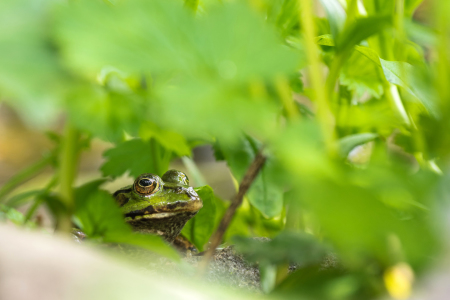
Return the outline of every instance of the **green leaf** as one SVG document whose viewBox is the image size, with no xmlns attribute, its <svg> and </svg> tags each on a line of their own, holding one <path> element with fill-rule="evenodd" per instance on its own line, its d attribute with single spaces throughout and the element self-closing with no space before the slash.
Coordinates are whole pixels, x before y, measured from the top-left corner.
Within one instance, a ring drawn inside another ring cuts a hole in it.
<svg viewBox="0 0 450 300">
<path fill-rule="evenodd" d="M 283 37 L 294 36 L 296 35 L 299 25 L 298 10 L 297 6 L 298 4 L 296 0 L 280 0 L 276 1 L 267 1 L 268 7 L 267 18 L 268 22 L 274 24 L 277 28 Z"/>
<path fill-rule="evenodd" d="M 339 268 L 331 266 L 327 268 L 320 264 L 316 264 L 299 269 L 291 274 L 282 282 L 277 286 L 272 294 L 285 297 L 289 295 L 295 295 L 295 297 L 302 299 L 325 299 L 329 300 L 336 299 L 351 299 L 356 295 L 355 299 L 363 298 L 364 299 L 370 299 L 373 295 L 380 291 L 374 291 L 374 286 L 365 286 L 367 279 L 358 273 L 344 272 Z"/>
<path fill-rule="evenodd" d="M 415 94 L 411 89 L 407 81 L 407 74 L 413 71 L 413 66 L 407 63 L 403 62 L 386 61 L 380 58 L 380 63 L 382 67 L 387 80 L 392 83 L 400 86 L 404 88 L 413 95 Z"/>
<path fill-rule="evenodd" d="M 105 183 L 108 179 L 102 178 L 104 179 L 98 179 L 84 184 L 78 187 L 74 190 L 74 196 L 75 206 L 77 207 L 81 207 L 85 206 L 87 202 L 90 195 L 91 194 L 97 191 L 101 185 Z"/>
<path fill-rule="evenodd" d="M 90 238 L 98 238 L 103 237 L 109 232 L 115 232 L 118 234 L 131 232 L 131 228 L 123 221 L 123 215 L 111 195 L 107 192 L 94 189 L 98 182 L 93 182 L 78 189 L 77 196 L 78 196 L 77 200 L 78 202 L 76 208 L 75 215 L 82 231 Z M 81 194 L 84 197 L 80 198 Z"/>
<path fill-rule="evenodd" d="M 391 26 L 392 22 L 391 18 L 386 16 L 374 16 L 370 17 L 358 19 L 354 22 L 340 34 L 336 40 L 337 53 L 338 51 L 344 58 L 352 51 L 353 47 L 357 45 L 362 41 L 390 26 Z"/>
<path fill-rule="evenodd" d="M 340 153 L 341 157 L 347 157 L 351 150 L 355 148 L 357 146 L 368 142 L 373 140 L 378 137 L 378 134 L 370 133 L 359 133 L 361 134 L 356 134 L 348 136 L 342 138 L 338 141 L 339 145 Z"/>
<path fill-rule="evenodd" d="M 76 90 L 68 97 L 67 106 L 69 114 L 71 120 L 78 128 L 86 130 L 95 136 L 107 141 L 117 143 L 123 140 L 125 132 L 136 137 L 141 122 L 144 118 L 146 110 L 146 101 L 136 93 L 119 91 L 114 91 L 86 86 Z"/>
<path fill-rule="evenodd" d="M 351 173 L 347 172 L 347 178 L 332 182 L 328 180 L 310 180 L 302 186 L 301 195 L 297 195 L 299 199 L 304 199 L 306 205 L 311 209 L 321 226 L 321 230 L 334 245 L 344 260 L 350 264 L 360 267 L 366 264 L 367 256 L 371 256 L 384 263 L 392 261 L 392 250 L 389 237 L 395 235 L 396 239 L 400 242 L 405 259 L 413 265 L 420 265 L 426 262 L 425 253 L 433 253 L 436 249 L 436 241 L 426 215 L 415 207 L 414 201 L 426 195 L 429 183 L 421 178 L 413 178 L 409 175 L 393 172 L 386 168 L 370 168 L 366 170 L 358 170 Z M 407 215 L 404 204 L 415 213 Z M 403 207 L 393 207 L 401 203 Z"/>
<path fill-rule="evenodd" d="M 25 0 L 5 0 L 0 2 L 0 28 L 5 29 L 0 31 L 0 80 L 1 98 L 14 108 L 22 117 L 26 123 L 40 126 L 47 125 L 56 119 L 60 105 L 60 101 L 63 97 L 64 91 L 65 74 L 59 64 L 55 51 L 51 46 L 51 39 L 48 34 L 47 30 L 50 9 L 53 1 L 44 1 L 38 4 Z"/>
<path fill-rule="evenodd" d="M 382 69 L 383 69 L 386 80 L 405 89 L 409 93 L 423 104 L 431 114 L 436 116 L 440 114 L 439 113 L 437 105 L 433 97 L 433 93 L 428 93 L 426 90 L 418 88 L 420 84 L 417 80 L 419 76 L 415 75 L 420 71 L 415 67 L 409 64 L 404 62 L 392 61 L 387 61 L 379 58 Z"/>
<path fill-rule="evenodd" d="M 270 218 L 281 214 L 283 199 L 283 190 L 284 188 L 274 181 L 275 167 L 275 163 L 269 158 L 263 167 L 250 188 L 247 195 L 250 203 L 262 213 L 265 217 Z M 219 147 L 233 174 L 239 182 L 241 181 L 250 165 L 253 161 L 260 147 L 259 142 L 248 136 L 241 138 L 238 144 L 232 145 L 228 144 L 226 145 L 221 143 Z"/>
<path fill-rule="evenodd" d="M 1 206 L 0 204 L 0 221 L 2 217 L 3 218 L 12 222 L 17 225 L 23 225 L 23 224 L 25 220 L 25 216 L 20 212 L 15 209 L 2 204 Z"/>
<path fill-rule="evenodd" d="M 145 74 L 146 78 L 152 78 L 152 108 L 146 117 L 160 128 L 182 134 L 186 139 L 212 136 L 231 141 L 244 129 L 265 136 L 274 134 L 278 104 L 268 97 L 257 99 L 249 94 L 249 85 L 256 80 L 270 80 L 279 75 L 295 73 L 301 55 L 284 46 L 274 31 L 265 24 L 264 20 L 243 3 L 227 3 L 214 8 L 201 18 L 196 18 L 178 3 L 171 1 L 146 1 L 140 0 L 121 2 L 114 6 L 92 1 L 80 1 L 71 3 L 70 7 L 57 12 L 57 39 L 68 62 L 77 73 L 92 78 L 106 65 L 111 65 L 129 74 Z M 230 114 L 234 116 L 233 123 L 229 118 Z"/>
<path fill-rule="evenodd" d="M 317 37 L 316 40 L 317 44 L 325 46 L 335 46 L 335 44 L 334 40 L 331 35 L 327 34 L 328 35 L 322 35 Z"/>
<path fill-rule="evenodd" d="M 199 4 L 199 0 L 184 0 L 184 5 L 190 9 L 194 12 L 198 11 L 197 10 L 197 8 Z"/>
<path fill-rule="evenodd" d="M 151 122 L 146 122 L 141 125 L 139 133 L 140 137 L 144 140 L 149 140 L 153 138 L 166 149 L 174 152 L 179 156 L 188 156 L 191 154 L 191 150 L 185 138 L 181 135 L 175 132 L 159 128 L 157 125 Z"/>
<path fill-rule="evenodd" d="M 367 47 L 356 46 L 355 50 L 365 56 L 378 67 L 381 67 L 386 80 L 403 88 L 416 99 L 420 101 L 428 110 L 433 115 L 439 115 L 435 99 L 436 95 L 427 88 L 423 88 L 423 74 L 420 74 L 420 69 L 404 62 L 390 61 L 382 60 L 375 51 Z"/>
<path fill-rule="evenodd" d="M 57 36 L 67 58 L 74 68 L 82 73 L 88 71 L 93 75 L 106 65 L 112 65 L 127 72 L 164 72 L 176 70 L 191 74 L 196 73 L 202 76 L 211 76 L 225 79 L 246 80 L 256 77 L 269 77 L 281 72 L 292 70 L 295 63 L 295 56 L 278 42 L 276 34 L 264 25 L 263 20 L 245 5 L 228 3 L 212 10 L 202 18 L 197 19 L 175 1 L 147 1 L 120 2 L 112 7 L 101 2 L 89 1 L 80 1 L 71 3 L 70 7 L 60 9 L 57 18 Z M 179 24 L 183 24 L 183 30 L 179 29 Z"/>
<path fill-rule="evenodd" d="M 161 175 L 168 169 L 171 156 L 171 152 L 167 150 L 154 140 L 146 141 L 139 139 L 133 139 L 119 144 L 114 148 L 105 151 L 104 155 L 106 159 L 105 163 L 102 165 L 101 170 L 104 176 L 110 176 L 114 178 L 123 174 L 128 171 L 131 176 L 136 177 L 143 173 L 152 173 Z"/>
<path fill-rule="evenodd" d="M 209 240 L 214 230 L 215 221 L 214 217 L 216 214 L 215 196 L 213 191 L 210 186 L 205 186 L 196 188 L 194 188 L 203 202 L 203 206 L 195 217 L 187 222 L 182 231 L 182 234 L 187 238 L 196 246 L 199 251 L 203 251 L 205 245 Z"/>
<path fill-rule="evenodd" d="M 359 97 L 363 96 L 366 93 L 376 98 L 380 98 L 383 93 L 383 85 L 384 79 L 382 76 L 382 71 L 380 67 L 375 64 L 366 56 L 357 51 L 354 51 L 344 64 L 341 70 L 340 79 L 341 84 L 346 86 Z"/>
</svg>

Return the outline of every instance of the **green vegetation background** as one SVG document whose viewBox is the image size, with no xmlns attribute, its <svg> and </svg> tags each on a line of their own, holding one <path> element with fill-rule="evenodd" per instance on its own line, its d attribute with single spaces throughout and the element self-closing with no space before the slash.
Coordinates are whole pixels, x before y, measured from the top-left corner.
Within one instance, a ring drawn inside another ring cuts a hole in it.
<svg viewBox="0 0 450 300">
<path fill-rule="evenodd" d="M 264 290 L 329 299 L 367 299 L 387 293 L 399 298 L 407 292 L 394 283 L 409 276 L 391 275 L 404 267 L 419 276 L 435 261 L 442 243 L 440 210 L 447 200 L 448 161 L 450 150 L 449 22 L 450 2 L 435 0 L 429 23 L 424 25 L 413 20 L 413 13 L 422 0 L 326 0 L 178 1 L 143 0 L 113 1 L 50 1 L 2 0 L 0 7 L 0 95 L 31 127 L 45 128 L 65 116 L 65 129 L 62 135 L 48 134 L 55 144 L 54 151 L 35 164 L 17 174 L 0 189 L 3 217 L 30 226 L 37 207 L 47 205 L 55 216 L 57 230 L 69 232 L 73 220 L 92 240 L 139 245 L 177 260 L 179 256 L 156 237 L 137 235 L 125 224 L 110 195 L 100 189 L 104 180 L 128 173 L 133 176 L 146 172 L 162 175 L 173 159 L 191 155 L 193 147 L 208 144 L 214 147 L 216 159 L 226 161 L 238 183 L 258 151 L 263 147 L 268 159 L 226 234 L 226 242 L 236 236 L 261 236 L 276 237 L 271 243 L 260 243 L 240 237 L 233 240 L 250 259 L 260 262 Z M 205 202 L 205 208 L 183 230 L 190 240 L 202 251 L 228 204 L 206 186 L 198 190 Z M 80 155 L 93 139 L 112 141 L 115 146 L 104 153 L 106 160 L 101 169 L 105 178 L 77 187 L 73 186 Z M 10 192 L 28 178 L 49 164 L 54 168 L 54 176 L 45 187 L 10 197 Z M 321 273 L 317 271 L 327 248 L 337 254 L 347 272 Z M 290 261 L 305 266 L 287 277 L 280 270 Z M 14 208 L 30 201 L 33 205 L 25 215 L 19 214 Z M 322 18 L 315 13 L 318 9 L 325 12 Z"/>
</svg>

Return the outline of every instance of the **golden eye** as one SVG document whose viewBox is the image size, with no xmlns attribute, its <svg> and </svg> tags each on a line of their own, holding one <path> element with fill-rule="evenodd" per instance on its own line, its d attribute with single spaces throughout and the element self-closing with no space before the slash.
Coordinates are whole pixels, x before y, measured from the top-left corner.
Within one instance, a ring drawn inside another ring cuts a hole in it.
<svg viewBox="0 0 450 300">
<path fill-rule="evenodd" d="M 144 195 L 150 195 L 155 192 L 159 190 L 159 184 L 158 180 L 151 178 L 146 177 L 138 179 L 135 183 L 135 189 L 137 193 Z"/>
</svg>

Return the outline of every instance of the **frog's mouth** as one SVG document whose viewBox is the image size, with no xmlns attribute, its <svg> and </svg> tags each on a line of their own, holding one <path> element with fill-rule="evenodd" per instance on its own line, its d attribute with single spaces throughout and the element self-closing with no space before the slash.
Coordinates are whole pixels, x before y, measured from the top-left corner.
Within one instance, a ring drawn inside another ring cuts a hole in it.
<svg viewBox="0 0 450 300">
<path fill-rule="evenodd" d="M 171 203 L 161 207 L 150 205 L 142 209 L 129 212 L 125 214 L 125 220 L 130 221 L 142 219 L 163 219 L 170 218 L 177 215 L 182 214 L 195 214 L 201 209 L 203 205 L 201 200 L 197 200 L 188 202 L 184 201 L 179 201 Z"/>
</svg>

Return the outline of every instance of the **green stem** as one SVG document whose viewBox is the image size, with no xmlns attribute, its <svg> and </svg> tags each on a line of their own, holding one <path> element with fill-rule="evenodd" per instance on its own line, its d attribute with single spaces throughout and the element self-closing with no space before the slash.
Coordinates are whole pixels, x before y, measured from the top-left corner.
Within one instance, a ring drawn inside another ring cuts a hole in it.
<svg viewBox="0 0 450 300">
<path fill-rule="evenodd" d="M 43 201 L 41 197 L 37 197 L 33 203 L 32 205 L 27 212 L 25 216 L 24 223 L 25 224 L 31 219 L 37 209 Z"/>
<path fill-rule="evenodd" d="M 276 78 L 275 83 L 275 87 L 276 85 L 277 92 L 286 112 L 287 116 L 289 120 L 294 120 L 299 119 L 300 114 L 294 102 L 292 92 L 287 79 L 285 76 L 280 75 Z"/>
<path fill-rule="evenodd" d="M 303 32 L 305 43 L 306 52 L 309 64 L 308 69 L 312 86 L 317 104 L 317 118 L 321 126 L 322 133 L 325 140 L 326 147 L 332 156 L 336 153 L 336 147 L 334 142 L 335 138 L 334 134 L 333 121 L 328 102 L 328 96 L 325 90 L 325 85 L 322 72 L 322 66 L 319 57 L 319 50 L 315 41 L 316 33 L 315 23 L 313 18 L 314 14 L 312 5 L 314 1 L 310 0 L 298 0 L 299 8 L 299 19 Z"/>
<path fill-rule="evenodd" d="M 51 164 L 52 160 L 52 156 L 47 156 L 15 175 L 0 188 L 0 203 L 5 199 L 4 197 L 18 186 L 34 177 L 46 167 Z"/>
<path fill-rule="evenodd" d="M 57 181 L 57 177 L 53 177 L 47 185 L 44 190 L 39 193 L 36 198 L 34 202 L 27 212 L 27 213 L 24 220 L 24 224 L 26 224 L 33 216 L 38 207 L 42 204 L 44 200 L 42 196 L 46 194 L 56 185 Z"/>
<path fill-rule="evenodd" d="M 338 78 L 339 78 L 340 70 L 346 57 L 345 56 L 341 54 L 337 54 L 334 59 L 330 67 L 329 73 L 326 82 L 326 93 L 329 99 L 333 99 L 333 94 Z"/>
<path fill-rule="evenodd" d="M 386 81 L 384 85 L 383 86 L 385 94 L 394 109 L 407 127 L 411 127 L 411 122 L 410 117 L 409 117 L 399 94 L 397 86 L 394 85 Z"/>
<path fill-rule="evenodd" d="M 70 122 L 66 122 L 64 137 L 62 138 L 59 168 L 60 198 L 67 208 L 67 213 L 60 216 L 58 221 L 57 230 L 63 232 L 70 232 L 72 226 L 71 224 L 70 217 L 74 209 L 74 202 L 73 185 L 76 174 L 80 149 L 78 144 L 79 136 L 77 129 L 72 126 Z"/>
</svg>

